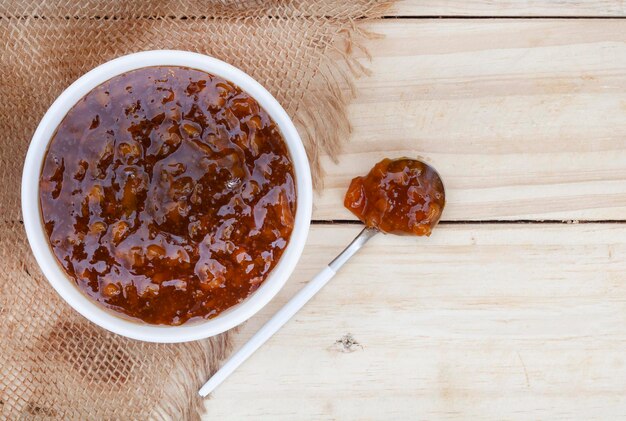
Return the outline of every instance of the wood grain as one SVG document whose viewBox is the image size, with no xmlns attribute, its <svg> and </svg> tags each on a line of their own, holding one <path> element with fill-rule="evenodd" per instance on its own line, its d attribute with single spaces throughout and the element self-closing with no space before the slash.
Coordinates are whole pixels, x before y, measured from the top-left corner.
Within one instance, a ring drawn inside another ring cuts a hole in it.
<svg viewBox="0 0 626 421">
<path fill-rule="evenodd" d="M 385 36 L 366 42 L 373 58 L 369 66 L 373 75 L 357 80 L 357 96 L 350 109 L 353 135 L 335 164 L 330 157 L 325 157 L 326 189 L 316 200 L 314 218 L 324 220 L 353 218 L 341 205 L 342 197 L 349 182 L 355 176 L 366 173 L 373 164 L 385 156 L 421 156 L 432 162 L 442 175 L 448 191 L 448 205 L 443 218 L 447 220 L 586 219 L 593 220 L 624 220 L 626 210 L 626 20 L 474 20 L 422 20 L 387 20 L 371 25 L 370 29 Z"/>
<path fill-rule="evenodd" d="M 541 17 L 545 16 L 564 17 L 591 16 L 595 17 L 618 16 L 626 16 L 626 2 L 619 0 L 561 0 L 557 1 L 543 0 L 410 0 L 400 0 L 393 6 L 387 15 L 404 16 L 502 16 Z"/>
<path fill-rule="evenodd" d="M 379 235 L 371 241 L 320 294 L 215 392 L 213 398 L 207 401 L 207 419 L 317 419 L 321 420 L 432 419 L 611 419 L 626 413 L 626 281 L 626 226 L 619 224 L 495 224 L 441 225 L 429 239 Z M 281 294 L 242 328 L 237 343 L 242 344 L 253 332 L 346 244 L 360 229 L 355 225 L 314 225 L 302 261 Z M 349 333 L 360 344 L 337 343 Z"/>
</svg>

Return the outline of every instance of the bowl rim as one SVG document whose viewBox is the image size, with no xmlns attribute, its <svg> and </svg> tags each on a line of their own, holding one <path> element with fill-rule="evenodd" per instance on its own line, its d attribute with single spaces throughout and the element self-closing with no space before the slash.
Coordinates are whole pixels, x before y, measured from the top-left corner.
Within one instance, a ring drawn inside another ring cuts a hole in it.
<svg viewBox="0 0 626 421">
<path fill-rule="evenodd" d="M 301 255 L 309 232 L 312 209 L 312 184 L 309 163 L 300 137 L 292 121 L 279 103 L 264 87 L 243 71 L 221 60 L 202 54 L 177 50 L 150 50 L 126 55 L 104 63 L 83 75 L 62 92 L 43 116 L 31 140 L 24 163 L 21 188 L 22 210 L 24 225 L 28 240 L 36 260 L 47 280 L 62 298 L 84 317 L 105 329 L 130 338 L 149 342 L 170 343 L 184 342 L 202 339 L 219 334 L 240 324 L 251 317 L 269 302 L 285 284 Z M 155 66 L 183 66 L 214 74 L 230 81 L 252 96 L 267 111 L 279 128 L 287 145 L 293 164 L 296 178 L 297 206 L 294 227 L 289 242 L 278 263 L 260 287 L 243 301 L 223 312 L 213 319 L 179 326 L 151 325 L 129 319 L 99 304 L 82 293 L 57 262 L 44 229 L 39 200 L 39 180 L 47 147 L 56 129 L 71 108 L 92 89 L 113 77 L 132 70 Z"/>
</svg>

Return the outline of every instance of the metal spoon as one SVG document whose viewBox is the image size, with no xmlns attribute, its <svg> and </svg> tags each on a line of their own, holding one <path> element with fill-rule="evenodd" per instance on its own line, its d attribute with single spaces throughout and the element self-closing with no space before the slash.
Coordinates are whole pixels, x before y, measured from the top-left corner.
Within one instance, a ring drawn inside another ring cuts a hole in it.
<svg viewBox="0 0 626 421">
<path fill-rule="evenodd" d="M 198 392 L 203 397 L 207 396 L 231 374 L 273 335 L 292 317 L 318 292 L 325 286 L 345 263 L 374 236 L 381 231 L 372 227 L 365 227 L 349 245 L 327 266 L 320 272 L 286 304 L 245 344 L 219 369 Z M 435 173 L 434 169 L 421 162 L 429 170 Z"/>
</svg>

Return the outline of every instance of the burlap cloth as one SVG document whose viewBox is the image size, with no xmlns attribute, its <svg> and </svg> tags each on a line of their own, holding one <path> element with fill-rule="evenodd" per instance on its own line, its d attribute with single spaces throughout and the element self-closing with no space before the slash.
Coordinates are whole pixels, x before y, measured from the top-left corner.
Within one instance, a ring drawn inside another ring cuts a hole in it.
<svg viewBox="0 0 626 421">
<path fill-rule="evenodd" d="M 129 0 L 5 0 L 0 5 L 0 417 L 10 419 L 196 419 L 202 404 L 195 391 L 229 352 L 231 331 L 209 340 L 173 345 L 143 343 L 111 334 L 82 318 L 60 299 L 42 276 L 32 256 L 22 226 L 20 207 L 20 180 L 23 160 L 31 137 L 41 117 L 59 93 L 83 73 L 104 62 L 127 53 L 153 49 L 183 49 L 212 55 L 242 68 L 270 90 L 296 122 L 303 138 L 319 185 L 319 153 L 334 155 L 349 129 L 345 111 L 352 74 L 361 70 L 350 54 L 362 32 L 359 27 L 363 20 L 381 15 L 386 5 L 372 0 L 279 1 L 207 2 L 203 1 Z"/>
</svg>

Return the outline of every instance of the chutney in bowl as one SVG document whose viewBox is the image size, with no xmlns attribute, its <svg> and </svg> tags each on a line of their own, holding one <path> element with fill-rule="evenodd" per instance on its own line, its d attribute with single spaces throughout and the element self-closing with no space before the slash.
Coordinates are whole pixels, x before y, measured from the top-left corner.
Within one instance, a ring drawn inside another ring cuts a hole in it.
<svg viewBox="0 0 626 421">
<path fill-rule="evenodd" d="M 139 339 L 162 342 L 177 342 L 210 336 L 239 324 L 260 309 L 283 286 L 301 252 L 308 230 L 311 208 L 311 180 L 306 155 L 291 121 L 269 93 L 245 74 L 218 60 L 188 52 L 155 51 L 126 56 L 108 63 L 85 75 L 63 93 L 44 117 L 29 149 L 23 177 L 23 209 L 29 242 L 46 277 L 69 303 L 91 320 L 112 331 Z M 37 207 L 39 219 L 32 217 L 33 204 Z"/>
</svg>

